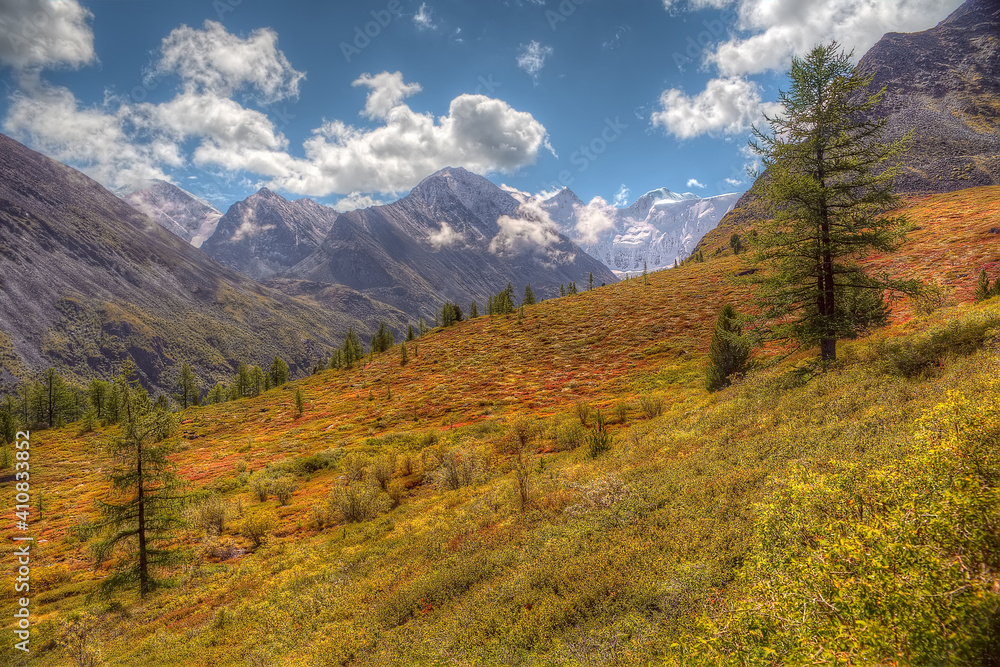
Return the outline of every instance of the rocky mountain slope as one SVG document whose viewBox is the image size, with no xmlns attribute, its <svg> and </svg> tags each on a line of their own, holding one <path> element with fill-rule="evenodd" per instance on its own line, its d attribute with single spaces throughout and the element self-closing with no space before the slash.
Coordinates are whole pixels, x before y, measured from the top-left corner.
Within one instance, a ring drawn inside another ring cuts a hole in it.
<svg viewBox="0 0 1000 667">
<path fill-rule="evenodd" d="M 585 204 L 569 189 L 565 189 L 540 204 L 547 211 L 563 233 L 575 239 L 587 253 L 596 258 L 620 277 L 627 273 L 634 275 L 644 269 L 655 270 L 672 266 L 675 260 L 683 260 L 692 252 L 699 239 L 716 226 L 739 198 L 738 192 L 703 198 L 690 193 L 680 194 L 662 188 L 645 194 L 628 207 L 619 209 L 597 203 Z"/>
<path fill-rule="evenodd" d="M 595 285 L 617 281 L 613 273 L 558 231 L 556 223 L 540 207 L 523 203 L 486 179 L 461 168 L 446 168 L 425 179 L 404 198 L 391 204 L 341 214 L 318 250 L 287 272 L 285 277 L 345 285 L 407 312 L 432 317 L 446 298 L 467 307 L 474 299 L 482 306 L 488 294 L 502 290 L 510 281 L 519 293 L 529 283 L 539 297 L 556 296 L 560 285 L 575 281 L 582 289 L 592 272 Z"/>
<path fill-rule="evenodd" d="M 4 135 L 0 137 L 0 384 L 10 385 L 53 365 L 75 381 L 113 374 L 123 359 L 133 358 L 147 387 L 171 390 L 181 360 L 191 363 L 204 384 L 229 377 L 238 362 L 266 363 L 278 353 L 299 373 L 310 369 L 334 345 L 339 345 L 348 325 L 368 334 L 382 318 L 399 330 L 406 326 L 402 314 L 359 295 L 366 308 L 356 318 L 264 287 L 214 262 L 202 252 L 171 233 L 81 173 L 30 150 Z"/>
<path fill-rule="evenodd" d="M 254 279 L 265 279 L 285 271 L 308 256 L 318 248 L 337 219 L 337 212 L 308 199 L 290 201 L 264 188 L 255 194 L 233 205 L 219 221 L 215 232 L 201 247 L 218 262 Z"/>
<path fill-rule="evenodd" d="M 915 129 L 912 146 L 905 158 L 905 169 L 897 184 L 900 192 L 946 192 L 973 186 L 1000 184 L 1000 4 L 994 0 L 968 0 L 939 25 L 926 31 L 910 34 L 888 33 L 859 62 L 857 72 L 863 75 L 873 75 L 871 90 L 887 89 L 877 114 L 889 116 L 889 136 L 895 138 Z"/>
<path fill-rule="evenodd" d="M 882 102 L 875 112 L 889 117 L 888 138 L 895 138 L 915 129 L 910 151 L 903 157 L 904 173 L 897 179 L 897 190 L 902 194 L 948 192 L 981 185 L 1000 184 L 1000 4 L 993 0 L 968 0 L 938 25 L 920 33 L 888 33 L 860 59 L 857 71 L 862 74 L 875 74 L 870 88 L 874 91 L 886 86 Z M 743 225 L 766 214 L 752 189 L 740 198 L 733 211 L 721 224 L 726 227 Z"/>
<path fill-rule="evenodd" d="M 195 247 L 200 247 L 215 231 L 218 223 L 223 214 L 207 202 L 173 184 L 163 181 L 157 181 L 149 187 L 129 194 L 124 197 L 125 201 Z"/>
</svg>

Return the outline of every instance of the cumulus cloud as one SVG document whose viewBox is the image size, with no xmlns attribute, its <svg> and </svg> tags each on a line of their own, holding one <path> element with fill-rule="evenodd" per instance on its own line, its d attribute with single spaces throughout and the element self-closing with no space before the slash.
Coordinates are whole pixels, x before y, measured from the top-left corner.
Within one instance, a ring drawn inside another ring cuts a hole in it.
<svg viewBox="0 0 1000 667">
<path fill-rule="evenodd" d="M 615 227 L 615 221 L 617 210 L 614 206 L 610 205 L 602 197 L 596 196 L 586 206 L 575 205 L 577 222 L 575 228 L 577 242 L 587 244 L 597 243 L 602 233 Z"/>
<path fill-rule="evenodd" d="M 35 70 L 58 67 L 78 67 L 95 61 L 94 38 L 89 23 L 93 15 L 75 0 L 0 0 L 0 64 L 19 70 Z"/>
<path fill-rule="evenodd" d="M 464 237 L 461 233 L 455 230 L 447 222 L 441 221 L 439 230 L 428 235 L 428 241 L 434 248 L 439 250 L 442 248 L 452 246 L 463 241 Z"/>
<path fill-rule="evenodd" d="M 207 19 L 202 30 L 183 25 L 173 30 L 162 42 L 155 73 L 177 73 L 188 91 L 228 97 L 239 91 L 250 91 L 265 103 L 298 96 L 298 86 L 305 74 L 294 69 L 285 56 L 277 47 L 278 36 L 273 30 L 266 28 L 256 30 L 245 39 L 229 33 L 221 23 Z"/>
<path fill-rule="evenodd" d="M 532 41 L 526 45 L 522 45 L 521 50 L 517 57 L 517 65 L 531 77 L 536 80 L 547 59 L 554 53 L 554 49 L 548 45 L 543 45 L 537 41 Z"/>
<path fill-rule="evenodd" d="M 401 105 L 402 101 L 406 98 L 421 91 L 421 86 L 416 83 L 408 84 L 404 83 L 402 73 L 398 71 L 391 73 L 386 71 L 373 76 L 367 73 L 363 74 L 351 84 L 355 87 L 364 86 L 370 89 L 362 115 L 372 119 L 384 119 L 388 117 L 391 110 Z"/>
<path fill-rule="evenodd" d="M 65 88 L 39 84 L 27 92 L 16 93 L 11 99 L 4 125 L 5 132 L 31 145 L 37 150 L 57 160 L 75 165 L 94 179 L 114 189 L 147 186 L 153 179 L 170 180 L 162 166 L 178 166 L 184 162 L 177 147 L 171 142 L 158 139 L 142 143 L 134 142 L 123 129 L 130 121 L 131 111 L 125 107 L 113 111 L 101 108 L 80 109 L 73 93 Z"/>
<path fill-rule="evenodd" d="M 705 64 L 716 68 L 718 76 L 710 80 L 703 91 L 692 97 L 677 89 L 664 90 L 660 100 L 660 109 L 652 114 L 651 122 L 680 138 L 690 138 L 704 134 L 736 134 L 746 131 L 761 115 L 761 111 L 774 112 L 776 105 L 768 107 L 761 102 L 759 87 L 743 77 L 770 71 L 782 71 L 788 67 L 793 56 L 804 56 L 817 44 L 836 40 L 859 58 L 887 32 L 913 32 L 928 29 L 961 4 L 962 0 L 689 0 L 685 4 L 689 9 L 731 8 L 736 18 L 737 35 L 705 51 Z M 681 3 L 676 0 L 664 0 L 664 8 L 674 12 Z"/>
<path fill-rule="evenodd" d="M 222 25 L 208 20 L 203 31 L 183 26 L 167 35 L 157 60 L 157 72 L 174 72 L 181 79 L 175 96 L 161 103 L 137 103 L 111 96 L 100 106 L 82 109 L 70 90 L 46 85 L 35 78 L 12 100 L 2 126 L 10 134 L 57 159 L 73 164 L 109 187 L 120 191 L 145 187 L 151 178 L 170 180 L 164 170 L 188 163 L 266 178 L 269 186 L 308 196 L 354 193 L 395 193 L 410 189 L 426 176 L 448 165 L 461 166 L 477 173 L 510 172 L 535 161 L 541 148 L 550 149 L 546 128 L 529 113 L 518 111 L 500 99 L 467 94 L 454 98 L 445 116 L 415 112 L 403 100 L 421 89 L 418 83 L 406 83 L 399 72 L 361 75 L 353 84 L 370 89 L 361 115 L 380 122 L 373 129 L 358 128 L 336 119 L 322 124 L 303 144 L 301 157 L 289 153 L 289 142 L 266 114 L 232 98 L 241 92 L 258 103 L 296 96 L 303 74 L 295 70 L 276 46 L 277 36 L 271 30 L 257 30 L 245 39 L 227 33 Z"/>
<path fill-rule="evenodd" d="M 431 9 L 428 7 L 426 2 L 423 2 L 418 9 L 413 18 L 414 25 L 420 30 L 425 30 L 432 29 L 436 27 L 433 22 Z"/>
<path fill-rule="evenodd" d="M 357 129 L 340 121 L 331 121 L 318 128 L 304 144 L 306 159 L 296 160 L 290 174 L 274 179 L 274 185 L 294 193 L 322 196 L 335 192 L 396 192 L 408 190 L 429 174 L 446 166 L 460 166 L 477 173 L 510 172 L 535 160 L 540 149 L 548 146 L 546 129 L 528 113 L 515 110 L 503 101 L 480 95 L 463 94 L 451 101 L 447 116 L 435 118 L 433 114 L 418 113 L 402 104 L 390 110 L 383 125 L 370 130 Z"/>
<path fill-rule="evenodd" d="M 385 202 L 376 199 L 369 195 L 355 191 L 340 199 L 331 207 L 338 212 L 343 212 L 383 205 Z"/>
<path fill-rule="evenodd" d="M 687 181 L 686 187 L 690 188 L 694 188 L 703 189 L 707 186 L 698 181 L 696 178 L 692 178 Z"/>
<path fill-rule="evenodd" d="M 662 127 L 669 133 L 681 139 L 688 139 L 704 134 L 717 134 L 734 135 L 747 131 L 753 123 L 759 120 L 764 112 L 775 112 L 773 105 L 765 105 L 762 101 L 759 87 L 756 83 L 737 77 L 721 79 L 710 79 L 704 91 L 692 97 L 677 89 L 667 89 L 660 96 L 660 110 L 653 113 L 651 119 L 653 125 Z"/>
<path fill-rule="evenodd" d="M 514 256 L 526 254 L 533 254 L 543 261 L 556 261 L 558 251 L 550 247 L 557 244 L 560 239 L 557 226 L 541 205 L 538 199 L 519 205 L 515 216 L 502 215 L 497 221 L 500 231 L 491 241 L 489 245 L 490 252 L 503 256 Z"/>
<path fill-rule="evenodd" d="M 738 186 L 742 184 L 744 180 L 728 177 L 724 179 L 727 184 L 731 186 Z"/>
<path fill-rule="evenodd" d="M 817 44 L 836 40 L 849 49 L 853 49 L 858 59 L 887 32 L 912 32 L 927 29 L 961 4 L 960 0 L 741 0 L 737 8 L 739 29 L 752 34 L 724 42 L 707 56 L 707 61 L 717 66 L 721 74 L 728 77 L 785 69 L 793 56 L 804 56 Z"/>
</svg>

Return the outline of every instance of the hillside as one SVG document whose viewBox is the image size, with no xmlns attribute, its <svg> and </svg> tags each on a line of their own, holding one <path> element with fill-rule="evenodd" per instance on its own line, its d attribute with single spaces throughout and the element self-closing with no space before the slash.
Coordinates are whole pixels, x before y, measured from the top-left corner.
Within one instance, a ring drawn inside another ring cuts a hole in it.
<svg viewBox="0 0 1000 667">
<path fill-rule="evenodd" d="M 0 380 L 0 385 L 10 386 L 51 366 L 80 384 L 93 377 L 110 377 L 124 358 L 135 359 L 146 387 L 172 391 L 180 361 L 189 361 L 205 386 L 230 376 L 239 362 L 264 363 L 280 354 L 299 373 L 310 370 L 317 360 L 325 358 L 351 325 L 367 336 L 383 318 L 399 330 L 405 327 L 405 317 L 383 304 L 373 307 L 367 298 L 363 319 L 284 295 L 224 268 L 81 173 L 30 150 L 0 134 Z"/>
<path fill-rule="evenodd" d="M 791 656 L 821 655 L 827 664 L 920 664 L 930 656 L 951 664 L 984 664 L 1000 645 L 988 625 L 1000 585 L 995 531 L 961 531 L 1000 511 L 996 481 L 945 487 L 972 474 L 995 472 L 997 357 L 1000 303 L 968 304 L 979 268 L 1000 268 L 1000 187 L 986 187 L 914 199 L 906 210 L 918 227 L 900 252 L 871 261 L 895 273 L 937 281 L 957 305 L 942 304 L 931 315 L 916 315 L 906 302 L 896 304 L 891 327 L 845 345 L 837 368 L 821 374 L 806 355 L 776 358 L 735 387 L 711 396 L 703 388 L 704 353 L 719 306 L 743 297 L 725 278 L 743 267 L 718 233 L 703 262 L 528 307 L 523 318 L 483 318 L 427 334 L 408 345 L 409 363 L 401 366 L 398 346 L 362 367 L 321 373 L 255 398 L 187 411 L 182 417 L 174 461 L 193 489 L 210 489 L 231 504 L 228 529 L 210 537 L 195 523 L 178 539 L 191 553 L 170 584 L 143 604 L 88 602 L 83 597 L 104 573 L 88 568 L 88 525 L 107 470 L 97 448 L 109 431 L 78 435 L 77 428 L 32 433 L 32 483 L 45 492 L 44 515 L 35 518 L 38 642 L 33 665 L 64 665 L 66 653 L 51 640 L 80 641 L 62 621 L 87 608 L 88 646 L 114 665 L 517 664 L 720 664 L 750 654 L 762 664 L 781 664 L 768 650 Z M 611 449 L 591 459 L 581 422 L 581 404 L 608 415 Z M 255 550 L 238 529 L 243 520 L 270 513 L 277 517 L 272 539 Z M 257 500 L 252 487 L 263 478 L 295 484 L 288 504 Z M 372 511 L 363 521 L 345 524 L 335 501 L 354 491 Z M 942 517 L 925 530 L 905 518 L 916 498 Z M 773 539 L 784 516 L 802 539 Z M 297 388 L 306 397 L 303 417 L 295 417 L 292 399 Z M 815 591 L 858 623 L 845 622 L 821 603 Z M 528 481 L 526 507 L 519 502 L 518 469 Z M 516 455 L 517 433 L 527 433 L 528 447 Z M 881 555 L 865 571 L 864 548 Z M 380 469 L 390 471 L 383 493 L 376 485 Z M 808 636 L 782 622 L 800 618 Z M 766 622 L 771 645 L 753 627 Z M 958 434 L 940 442 L 934 433 Z"/>
</svg>

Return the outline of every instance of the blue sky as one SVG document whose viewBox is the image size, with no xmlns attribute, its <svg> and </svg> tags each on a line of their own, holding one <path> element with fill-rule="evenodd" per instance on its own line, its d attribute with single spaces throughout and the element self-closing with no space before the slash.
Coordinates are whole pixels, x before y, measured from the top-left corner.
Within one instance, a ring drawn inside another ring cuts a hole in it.
<svg viewBox="0 0 1000 667">
<path fill-rule="evenodd" d="M 350 3 L 246 0 L 177 0 L 170 2 L 114 0 L 0 0 L 0 72 L 4 88 L 0 106 L 2 130 L 41 152 L 80 168 L 117 192 L 139 187 L 152 178 L 167 178 L 224 209 L 265 185 L 291 198 L 307 196 L 344 209 L 394 199 L 439 167 L 460 165 L 532 194 L 568 185 L 584 200 L 628 201 L 658 186 L 710 195 L 747 189 L 745 146 L 749 125 L 771 110 L 790 58 L 833 36 L 862 55 L 884 32 L 926 30 L 958 6 L 957 0 L 483 0 L 394 0 Z"/>
</svg>

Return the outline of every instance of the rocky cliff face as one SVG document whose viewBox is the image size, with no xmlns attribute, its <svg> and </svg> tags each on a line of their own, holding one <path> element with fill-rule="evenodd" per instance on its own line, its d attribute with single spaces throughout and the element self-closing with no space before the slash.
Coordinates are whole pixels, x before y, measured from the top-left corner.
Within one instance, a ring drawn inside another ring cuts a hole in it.
<svg viewBox="0 0 1000 667">
<path fill-rule="evenodd" d="M 201 247 L 218 262 L 247 276 L 259 280 L 268 278 L 285 271 L 304 259 L 318 248 L 338 217 L 337 211 L 307 199 L 289 201 L 265 188 L 241 202 L 235 203 L 219 221 L 215 232 Z"/>
<path fill-rule="evenodd" d="M 586 284 L 592 272 L 596 284 L 615 282 L 615 275 L 562 234 L 544 211 L 524 204 L 484 178 L 461 168 L 447 168 L 425 179 L 404 198 L 392 204 L 341 214 L 319 249 L 288 272 L 287 276 L 316 282 L 344 284 L 410 313 L 432 317 L 445 299 L 455 301 L 466 307 L 474 299 L 482 306 L 487 294 L 499 292 L 510 282 L 519 292 L 529 283 L 540 297 L 556 296 L 562 283 Z"/>
<path fill-rule="evenodd" d="M 124 197 L 125 201 L 160 224 L 166 229 L 188 242 L 195 247 L 200 247 L 215 231 L 218 223 L 223 214 L 210 204 L 173 184 L 162 181 L 157 181 L 149 187 L 129 194 Z"/>
<path fill-rule="evenodd" d="M 911 148 L 904 158 L 905 170 L 897 182 L 899 192 L 907 193 L 951 191 L 973 186 L 1000 184 L 1000 4 L 994 0 L 968 0 L 948 18 L 929 30 L 911 34 L 888 33 L 865 54 L 856 69 L 860 75 L 873 75 L 871 90 L 887 89 L 876 113 L 889 117 L 888 133 L 893 139 L 915 130 Z"/>
</svg>

